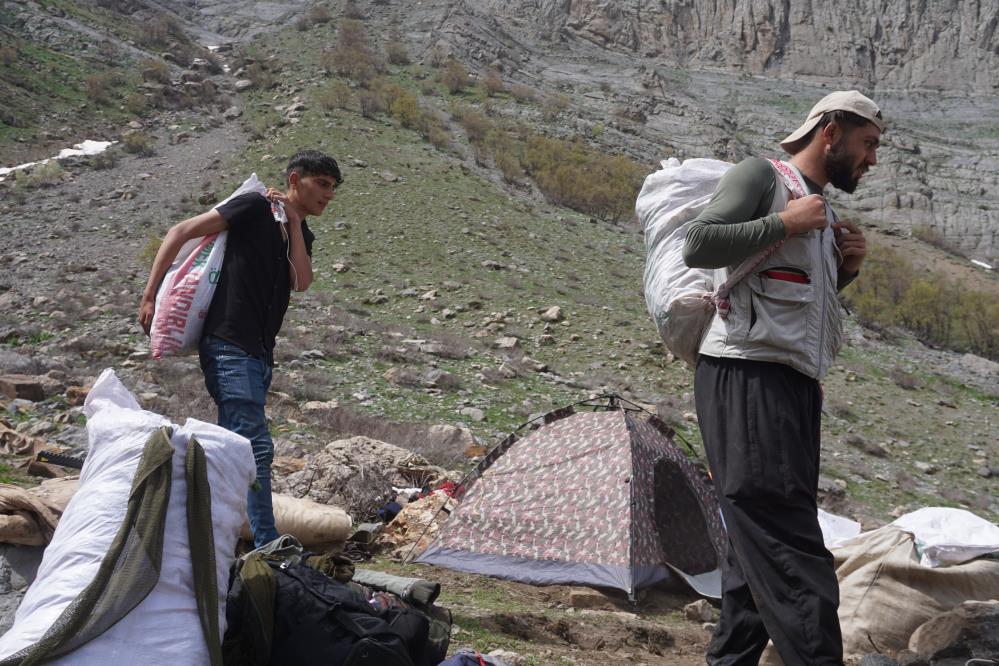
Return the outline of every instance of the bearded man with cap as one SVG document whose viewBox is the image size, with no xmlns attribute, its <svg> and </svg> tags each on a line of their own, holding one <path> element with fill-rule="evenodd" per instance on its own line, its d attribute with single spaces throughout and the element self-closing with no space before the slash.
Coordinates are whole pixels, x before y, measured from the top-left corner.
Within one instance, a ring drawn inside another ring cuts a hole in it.
<svg viewBox="0 0 999 666">
<path fill-rule="evenodd" d="M 821 381 L 842 345 L 841 313 L 836 293 L 856 277 L 867 252 L 862 230 L 850 222 L 839 220 L 821 193 L 828 184 L 850 193 L 875 161 L 884 122 L 879 108 L 856 90 L 831 93 L 812 108 L 804 124 L 780 143 L 792 156 L 789 163 L 774 164 L 758 157 L 744 160 L 725 173 L 709 205 L 688 228 L 683 255 L 688 266 L 715 269 L 717 286 L 741 265 L 782 241 L 781 245 L 732 288 L 727 316 L 716 314 L 701 344 L 695 375 L 695 397 L 699 423 L 729 539 L 723 570 L 721 616 L 708 650 L 707 663 L 716 666 L 755 664 L 770 638 L 787 666 L 842 665 L 842 642 L 837 613 L 839 597 L 832 556 L 825 547 L 816 514 L 820 450 Z M 797 180 L 805 191 L 792 194 L 778 168 Z"/>
</svg>

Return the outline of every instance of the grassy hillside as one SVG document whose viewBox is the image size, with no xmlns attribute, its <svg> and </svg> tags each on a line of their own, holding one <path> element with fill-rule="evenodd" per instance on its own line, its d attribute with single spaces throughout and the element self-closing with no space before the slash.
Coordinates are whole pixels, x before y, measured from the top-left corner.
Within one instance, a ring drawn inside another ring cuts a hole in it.
<svg viewBox="0 0 999 666">
<path fill-rule="evenodd" d="M 406 54 L 388 26 L 355 18 L 348 58 L 336 13 L 317 11 L 313 20 L 290 25 L 231 55 L 230 65 L 256 84 L 234 99 L 251 140 L 246 149 L 211 151 L 178 167 L 202 182 L 181 196 L 173 190 L 173 158 L 123 156 L 117 170 L 123 216 L 140 222 L 116 233 L 136 248 L 130 287 L 116 292 L 107 323 L 122 344 L 88 338 L 69 325 L 55 328 L 48 313 L 32 313 L 8 324 L 34 332 L 8 336 L 6 345 L 25 349 L 111 345 L 87 364 L 119 364 L 142 343 L 131 319 L 153 245 L 139 252 L 149 235 L 217 200 L 254 170 L 268 183 L 280 184 L 286 158 L 299 149 L 318 146 L 339 158 L 346 180 L 325 216 L 309 221 L 316 234 L 314 287 L 294 300 L 280 341 L 271 416 L 280 441 L 311 448 L 353 431 L 372 431 L 379 424 L 465 424 L 486 444 L 492 444 L 531 415 L 608 390 L 657 408 L 696 447 L 691 371 L 666 355 L 648 317 L 641 291 L 645 252 L 640 232 L 613 212 L 619 185 L 655 167 L 612 155 L 594 126 L 576 136 L 571 100 L 481 73 L 476 80 L 447 58 Z M 968 373 L 957 356 L 928 349 L 889 324 L 866 330 L 850 318 L 847 348 L 825 384 L 823 496 L 828 506 L 876 524 L 898 510 L 942 503 L 969 507 L 995 520 L 999 517 L 992 469 L 999 467 L 994 381 Z M 156 128 L 152 113 L 146 126 L 178 153 L 204 151 L 201 135 L 228 121 L 196 109 L 170 115 L 167 128 Z M 197 368 L 186 360 L 142 368 L 163 399 L 173 393 L 186 412 L 208 418 L 207 397 L 181 389 L 197 379 Z M 871 262 L 879 261 L 878 246 L 889 245 L 919 268 L 953 266 L 944 253 L 907 238 L 880 235 Z M 413 428 L 403 443 L 444 464 L 469 465 L 458 450 L 428 450 L 422 429 Z M 340 417 L 306 412 L 305 401 L 334 399 L 341 404 Z M 49 246 L 96 226 L 70 219 Z M 66 203 L 52 186 L 43 205 L 61 221 Z M 15 181 L 4 185 L 15 200 L 29 200 Z M 544 321 L 543 313 L 556 306 L 562 311 L 556 321 Z M 68 177 L 83 182 L 82 164 L 70 167 Z M 501 337 L 517 340 L 507 349 L 496 348 Z M 124 199 L 134 191 L 142 198 L 134 205 Z M 609 184 L 601 198 L 585 196 Z M 564 171 L 552 155 L 566 158 Z"/>
<path fill-rule="evenodd" d="M 484 441 L 493 441 L 531 414 L 608 389 L 648 403 L 661 403 L 689 441 L 698 441 L 691 419 L 691 374 L 680 362 L 668 362 L 646 313 L 641 291 L 644 250 L 639 232 L 550 204 L 530 184 L 527 174 L 511 185 L 491 160 L 478 160 L 454 108 L 471 105 L 493 121 L 535 108 L 538 122 L 530 130 L 545 133 L 543 99 L 525 102 L 506 92 L 491 97 L 473 85 L 450 94 L 437 68 L 417 64 L 387 65 L 377 86 L 395 84 L 417 94 L 420 106 L 442 114 L 451 139 L 439 150 L 389 112 L 362 115 L 358 99 L 367 89 L 352 83 L 341 106 L 322 106 L 331 84 L 348 82 L 322 70 L 322 53 L 336 44 L 336 25 L 332 22 L 259 47 L 273 64 L 275 87 L 249 94 L 246 123 L 261 136 L 246 153 L 229 160 L 230 185 L 253 169 L 274 183 L 287 156 L 296 149 L 315 145 L 339 157 L 347 179 L 324 218 L 311 222 L 319 239 L 315 253 L 318 279 L 310 294 L 290 314 L 281 351 L 287 364 L 281 389 L 301 400 L 336 397 L 360 413 L 413 422 L 466 422 Z M 841 506 L 870 523 L 890 518 L 893 509 L 934 504 L 965 505 L 995 520 L 999 513 L 989 480 L 977 471 L 997 456 L 994 419 L 997 396 L 966 385 L 921 363 L 922 347 L 905 335 L 886 343 L 884 334 L 861 330 L 851 322 L 851 344 L 826 382 L 824 489 L 832 506 Z M 438 387 L 406 388 L 382 377 L 395 366 L 413 377 L 437 368 L 453 375 Z M 414 352 L 411 339 L 436 340 L 452 351 L 444 356 Z M 519 350 L 504 354 L 489 346 L 504 334 L 519 338 Z M 296 121 L 283 120 L 284 108 L 298 99 L 308 108 Z M 539 313 L 559 305 L 566 320 L 546 325 Z M 459 411 L 469 406 L 482 408 L 487 418 L 482 423 L 469 421 Z M 324 353 L 304 361 L 298 353 L 316 346 Z M 280 76 L 281 63 L 292 76 Z"/>
</svg>

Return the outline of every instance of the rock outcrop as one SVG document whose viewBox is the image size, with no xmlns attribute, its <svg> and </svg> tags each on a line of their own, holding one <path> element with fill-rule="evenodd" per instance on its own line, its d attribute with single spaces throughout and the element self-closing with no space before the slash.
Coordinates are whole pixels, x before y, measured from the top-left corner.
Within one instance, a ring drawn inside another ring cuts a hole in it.
<svg viewBox="0 0 999 666">
<path fill-rule="evenodd" d="M 494 13 L 536 17 L 540 33 L 567 32 L 602 47 L 621 49 L 640 56 L 667 60 L 679 66 L 716 68 L 781 77 L 815 77 L 823 80 L 844 78 L 895 88 L 991 92 L 999 86 L 999 6 L 982 0 L 914 3 L 907 0 L 849 0 L 835 4 L 780 0 L 753 0 L 749 2 L 668 0 L 549 0 L 514 3 L 476 0 L 475 4 Z"/>
</svg>

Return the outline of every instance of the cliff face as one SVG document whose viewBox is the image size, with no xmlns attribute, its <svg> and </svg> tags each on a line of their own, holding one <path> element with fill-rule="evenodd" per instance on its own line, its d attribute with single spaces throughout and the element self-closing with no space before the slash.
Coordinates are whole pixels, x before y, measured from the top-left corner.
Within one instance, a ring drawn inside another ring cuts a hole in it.
<svg viewBox="0 0 999 666">
<path fill-rule="evenodd" d="M 596 127 L 608 151 L 624 152 L 652 164 L 666 156 L 713 156 L 734 161 L 748 155 L 780 155 L 777 141 L 802 122 L 812 104 L 833 89 L 858 88 L 877 100 L 890 124 L 879 153 L 880 163 L 853 196 L 835 195 L 839 203 L 897 233 L 908 234 L 918 227 L 970 258 L 999 263 L 999 32 L 999 4 L 993 0 L 845 0 L 835 3 L 795 0 L 425 0 L 410 14 L 412 34 L 425 48 L 450 50 L 477 68 L 496 67 L 508 77 L 545 90 L 571 94 L 574 117 L 563 117 L 562 133 L 592 136 Z"/>
<path fill-rule="evenodd" d="M 545 0 L 521 3 L 521 12 L 512 12 L 511 4 L 485 0 L 496 12 L 539 15 L 547 32 L 561 30 L 599 45 L 663 59 L 682 66 L 722 68 L 772 76 L 852 79 L 891 88 L 990 91 L 999 86 L 999 5 L 993 0 L 841 0 L 835 3 L 806 0 Z"/>
</svg>

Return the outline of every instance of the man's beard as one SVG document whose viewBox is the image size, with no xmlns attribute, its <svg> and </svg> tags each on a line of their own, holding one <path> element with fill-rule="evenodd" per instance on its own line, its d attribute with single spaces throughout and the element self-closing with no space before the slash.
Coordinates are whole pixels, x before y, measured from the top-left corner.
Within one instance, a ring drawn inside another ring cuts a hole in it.
<svg viewBox="0 0 999 666">
<path fill-rule="evenodd" d="M 831 184 L 838 189 L 848 193 L 854 193 L 861 177 L 855 175 L 859 167 L 856 158 L 848 154 L 844 146 L 845 142 L 841 139 L 837 144 L 831 147 L 825 158 L 825 170 Z"/>
</svg>

